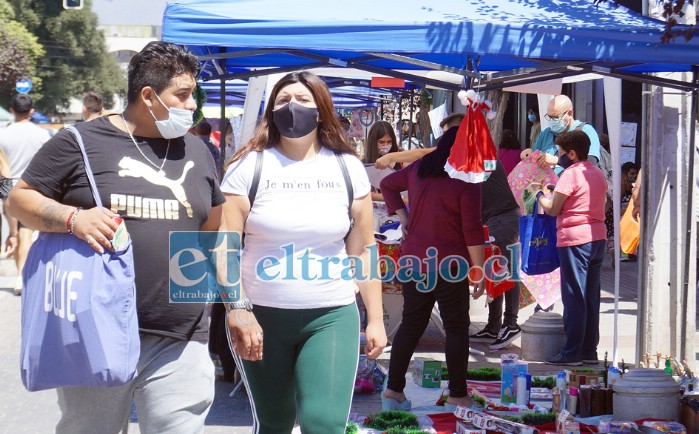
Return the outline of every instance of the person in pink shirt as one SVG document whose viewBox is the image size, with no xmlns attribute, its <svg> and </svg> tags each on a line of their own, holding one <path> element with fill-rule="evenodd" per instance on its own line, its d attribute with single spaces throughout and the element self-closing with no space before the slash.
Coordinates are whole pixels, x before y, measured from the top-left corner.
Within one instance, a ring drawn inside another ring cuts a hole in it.
<svg viewBox="0 0 699 434">
<path fill-rule="evenodd" d="M 557 244 L 560 262 L 561 293 L 564 310 L 563 315 L 565 342 L 559 354 L 545 361 L 546 364 L 576 366 L 585 363 L 598 364 L 597 349 L 599 338 L 600 279 L 606 244 L 605 207 L 607 183 L 603 172 L 587 160 L 590 144 L 588 136 L 579 129 L 558 135 L 555 143 L 559 146 L 559 156 L 565 155 L 570 161 L 562 173 L 551 198 L 545 198 L 540 185 L 532 184 L 532 188 L 538 191 L 536 195 L 538 202 L 547 214 L 557 217 Z"/>
</svg>

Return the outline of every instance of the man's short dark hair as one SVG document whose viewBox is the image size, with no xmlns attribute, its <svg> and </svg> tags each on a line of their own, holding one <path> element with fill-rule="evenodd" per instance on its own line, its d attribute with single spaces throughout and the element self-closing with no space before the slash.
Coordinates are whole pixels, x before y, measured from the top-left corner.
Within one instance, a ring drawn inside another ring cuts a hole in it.
<svg viewBox="0 0 699 434">
<path fill-rule="evenodd" d="M 29 95 L 23 94 L 16 94 L 12 99 L 10 107 L 14 113 L 19 114 L 27 114 L 33 107 L 33 103 L 32 99 Z"/>
<path fill-rule="evenodd" d="M 127 98 L 129 103 L 135 102 L 140 92 L 144 87 L 149 86 L 158 94 L 165 90 L 169 85 L 173 77 L 188 73 L 196 77 L 200 69 L 199 62 L 194 54 L 184 47 L 171 43 L 159 41 L 154 41 L 147 44 L 142 50 L 131 59 L 128 69 L 128 91 Z"/>
<path fill-rule="evenodd" d="M 561 147 L 564 151 L 568 152 L 572 150 L 576 152 L 578 160 L 583 161 L 587 161 L 589 150 L 591 144 L 590 140 L 586 133 L 580 130 L 575 130 L 567 132 L 561 134 L 556 138 L 555 143 Z"/>
<path fill-rule="evenodd" d="M 634 162 L 625 162 L 622 166 L 621 168 L 622 174 L 626 174 L 632 169 L 636 169 L 638 172 L 639 168 Z"/>
<path fill-rule="evenodd" d="M 101 94 L 94 91 L 90 91 L 83 97 L 82 101 L 83 105 L 88 112 L 92 114 L 93 113 L 100 114 L 103 109 L 103 98 Z"/>
<path fill-rule="evenodd" d="M 459 113 L 454 113 L 444 118 L 440 123 L 440 127 L 444 129 L 445 125 L 449 128 L 456 126 L 457 127 L 459 126 L 465 116 L 465 114 Z"/>
<path fill-rule="evenodd" d="M 198 136 L 202 136 L 209 137 L 212 131 L 212 127 L 210 123 L 206 121 L 202 121 L 197 124 L 195 131 Z"/>
</svg>

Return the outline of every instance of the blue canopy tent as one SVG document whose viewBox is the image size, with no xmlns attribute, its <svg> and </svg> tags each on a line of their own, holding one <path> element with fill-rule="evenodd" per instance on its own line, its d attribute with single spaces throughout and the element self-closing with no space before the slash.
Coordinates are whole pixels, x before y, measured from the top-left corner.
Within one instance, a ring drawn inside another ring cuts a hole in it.
<svg viewBox="0 0 699 434">
<path fill-rule="evenodd" d="M 552 75 L 575 75 L 593 71 L 638 80 L 637 73 L 667 71 L 689 71 L 699 58 L 699 38 L 670 44 L 660 44 L 664 23 L 634 13 L 609 1 L 594 7 L 592 0 L 490 0 L 486 1 L 442 0 L 392 0 L 388 1 L 358 0 L 349 7 L 338 7 L 335 3 L 310 0 L 298 0 L 290 8 L 288 2 L 280 0 L 180 0 L 167 4 L 163 21 L 163 40 L 188 45 L 204 63 L 203 78 L 240 78 L 324 66 L 349 67 L 451 89 L 457 85 L 414 75 L 409 70 L 441 70 L 476 77 L 492 84 L 502 81 L 519 82 Z M 270 68 L 263 71 L 241 71 L 241 68 Z M 665 82 L 686 89 L 687 84 Z M 495 72 L 489 75 L 479 75 L 478 71 Z"/>
<path fill-rule="evenodd" d="M 699 38 L 661 44 L 665 23 L 635 13 L 608 0 L 597 5 L 591 0 L 358 0 L 347 7 L 339 7 L 337 3 L 308 0 L 287 1 L 277 0 L 176 0 L 167 5 L 163 21 L 163 40 L 188 46 L 203 63 L 202 78 L 226 80 L 323 67 L 349 68 L 406 79 L 412 82 L 452 90 L 468 86 L 482 90 L 507 87 L 593 72 L 604 76 L 649 83 L 692 93 L 691 125 L 696 124 L 699 51 Z M 688 82 L 653 76 L 648 72 L 693 72 L 694 79 Z M 608 122 L 613 160 L 618 161 L 619 126 Z M 464 83 L 441 79 L 444 72 L 462 76 Z M 686 307 L 688 276 L 686 272 L 681 304 Z M 694 152 L 689 152 L 689 177 L 693 180 Z M 610 89 L 616 85 L 615 104 L 621 99 L 620 87 L 609 79 Z M 620 189 L 620 178 L 615 171 L 614 190 L 616 196 Z M 687 230 L 685 261 L 689 258 L 690 234 Z M 618 299 L 619 267 L 617 263 L 615 291 Z M 690 149 L 694 149 L 694 135 L 690 133 Z M 685 308 L 681 322 L 685 325 L 687 312 Z"/>
<path fill-rule="evenodd" d="M 331 91 L 334 106 L 338 108 L 355 108 L 379 105 L 381 101 L 394 97 L 396 92 L 388 90 L 371 88 L 369 81 L 337 78 L 331 77 L 323 77 Z M 223 102 L 225 106 L 235 106 L 242 107 L 245 100 L 248 83 L 244 80 L 236 80 L 225 83 L 225 93 L 226 97 Z M 221 84 L 220 80 L 199 81 L 207 97 L 207 105 L 221 105 Z"/>
</svg>

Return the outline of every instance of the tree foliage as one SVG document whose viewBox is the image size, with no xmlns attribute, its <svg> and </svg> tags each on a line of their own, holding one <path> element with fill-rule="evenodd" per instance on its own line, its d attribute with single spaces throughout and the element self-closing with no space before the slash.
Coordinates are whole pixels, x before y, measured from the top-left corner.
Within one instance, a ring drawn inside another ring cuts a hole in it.
<svg viewBox="0 0 699 434">
<path fill-rule="evenodd" d="M 38 43 L 37 38 L 15 19 L 14 11 L 7 0 L 0 0 L 0 47 L 3 47 L 0 51 L 0 103 L 4 106 L 8 105 L 17 80 L 24 76 L 32 78 L 35 83 L 41 81 L 35 75 L 37 63 L 44 54 L 43 47 Z"/>
<path fill-rule="evenodd" d="M 77 10 L 64 10 L 60 1 L 30 0 L 13 0 L 12 4 L 17 20 L 36 36 L 46 51 L 37 68 L 36 75 L 39 79 L 36 88 L 32 93 L 37 109 L 48 114 L 55 114 L 68 105 L 71 97 L 80 98 L 88 91 L 92 90 L 103 93 L 107 109 L 114 105 L 113 95 L 125 96 L 126 86 L 124 74 L 113 55 L 108 52 L 104 35 L 97 27 L 99 18 L 91 11 L 91 0 L 86 0 L 84 9 Z"/>
</svg>

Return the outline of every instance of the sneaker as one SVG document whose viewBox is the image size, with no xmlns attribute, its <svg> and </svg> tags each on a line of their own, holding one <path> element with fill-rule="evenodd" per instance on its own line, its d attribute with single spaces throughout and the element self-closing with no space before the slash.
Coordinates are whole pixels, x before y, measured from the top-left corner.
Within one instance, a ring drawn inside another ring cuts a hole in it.
<svg viewBox="0 0 699 434">
<path fill-rule="evenodd" d="M 501 328 L 499 334 L 497 338 L 489 347 L 490 350 L 498 350 L 506 347 L 516 339 L 518 338 L 521 331 L 520 326 L 514 325 L 516 326 L 506 326 Z"/>
<path fill-rule="evenodd" d="M 599 361 L 596 355 L 591 355 L 589 356 L 583 356 L 582 359 L 582 363 L 591 365 L 595 365 L 599 364 Z"/>
<path fill-rule="evenodd" d="M 552 357 L 544 362 L 545 364 L 550 365 L 573 366 L 578 366 L 582 365 L 582 361 L 579 359 L 570 358 L 566 358 L 559 353 L 555 356 Z"/>
<path fill-rule="evenodd" d="M 484 329 L 474 334 L 469 335 L 470 342 L 494 342 L 498 337 L 496 334 L 491 332 L 486 329 Z"/>
</svg>

